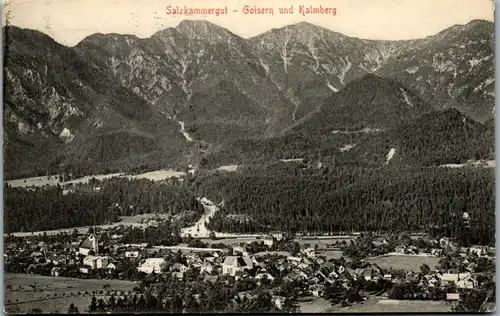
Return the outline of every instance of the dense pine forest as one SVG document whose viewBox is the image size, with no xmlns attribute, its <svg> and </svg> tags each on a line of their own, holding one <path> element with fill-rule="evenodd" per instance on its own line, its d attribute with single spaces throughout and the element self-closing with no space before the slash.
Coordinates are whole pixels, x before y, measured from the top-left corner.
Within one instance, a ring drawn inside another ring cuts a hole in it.
<svg viewBox="0 0 500 316">
<path fill-rule="evenodd" d="M 115 178 L 100 182 L 95 181 L 89 185 L 83 185 L 70 189 L 64 190 L 61 186 L 30 188 L 17 188 L 5 187 L 4 194 L 4 232 L 49 230 L 115 222 L 122 216 L 129 216 L 146 213 L 159 213 L 178 214 L 183 211 L 194 212 L 199 217 L 203 212 L 203 207 L 186 188 L 164 183 L 160 184 L 147 180 L 131 180 L 119 178 Z"/>
<path fill-rule="evenodd" d="M 459 238 L 465 234 L 469 235 L 468 242 L 484 244 L 494 244 L 494 173 L 492 169 L 478 168 L 468 168 L 452 169 L 445 168 L 401 167 L 370 169 L 341 167 L 329 169 L 328 174 L 316 175 L 297 166 L 286 169 L 273 168 L 259 173 L 232 173 L 214 175 L 204 181 L 196 183 L 199 193 L 225 203 L 221 211 L 216 214 L 209 226 L 216 231 L 226 231 L 246 233 L 279 230 L 294 232 L 302 232 L 333 233 L 342 231 L 427 232 L 432 234 Z M 462 218 L 465 211 L 470 215 L 470 222 L 465 224 Z"/>
</svg>

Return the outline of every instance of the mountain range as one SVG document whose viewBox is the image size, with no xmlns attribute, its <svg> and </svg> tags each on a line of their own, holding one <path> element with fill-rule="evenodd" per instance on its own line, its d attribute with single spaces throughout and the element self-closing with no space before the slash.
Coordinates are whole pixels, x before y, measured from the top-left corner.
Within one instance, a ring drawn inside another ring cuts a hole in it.
<svg viewBox="0 0 500 316">
<path fill-rule="evenodd" d="M 235 144 L 259 143 L 285 150 L 279 154 L 303 155 L 309 151 L 344 142 L 348 132 L 365 129 L 383 130 L 423 124 L 423 131 L 428 121 L 418 118 L 436 114 L 444 124 L 456 124 L 455 120 L 445 121 L 458 115 L 480 129 L 491 123 L 494 111 L 494 23 L 477 19 L 465 25 L 456 25 L 428 38 L 402 41 L 379 41 L 354 38 L 304 22 L 269 31 L 253 38 L 244 39 L 223 28 L 205 21 L 190 21 L 156 33 L 147 38 L 118 34 L 92 34 L 73 47 L 62 46 L 42 32 L 10 26 L 4 28 L 4 170 L 6 178 L 59 172 L 60 168 L 86 172 L 104 172 L 166 167 L 188 162 L 199 162 L 202 157 L 214 157 L 235 148 Z M 253 153 L 239 151 L 232 156 L 247 157 Z M 452 114 L 447 109 L 459 110 Z"/>
</svg>

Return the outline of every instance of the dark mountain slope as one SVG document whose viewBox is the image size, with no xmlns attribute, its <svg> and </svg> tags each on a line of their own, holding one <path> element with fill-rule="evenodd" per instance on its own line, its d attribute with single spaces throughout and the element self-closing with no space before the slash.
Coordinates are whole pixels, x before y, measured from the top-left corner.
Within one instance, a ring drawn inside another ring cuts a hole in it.
<svg viewBox="0 0 500 316">
<path fill-rule="evenodd" d="M 389 79 L 382 78 L 369 74 L 360 79 L 350 82 L 344 89 L 328 98 L 320 108 L 289 128 L 287 132 L 302 133 L 311 137 L 315 135 L 322 135 L 338 130 L 359 130 L 365 128 L 387 128 L 406 121 L 410 121 L 422 114 L 430 111 L 431 107 L 410 91 L 398 83 Z"/>
<path fill-rule="evenodd" d="M 8 140 L 6 151 L 6 177 L 28 173 L 40 173 L 53 172 L 59 163 L 70 164 L 75 163 L 74 157 L 85 157 L 89 163 L 98 162 L 100 158 L 94 155 L 91 146 L 79 146 L 88 140 L 119 130 L 128 131 L 120 137 L 104 137 L 103 152 L 111 148 L 126 147 L 130 140 L 130 135 L 147 135 L 138 137 L 154 138 L 159 147 L 144 146 L 143 155 L 155 150 L 160 150 L 169 156 L 169 149 L 163 144 L 169 142 L 176 153 L 185 145 L 177 123 L 167 118 L 136 94 L 116 83 L 111 74 L 95 65 L 89 64 L 77 55 L 74 50 L 58 44 L 49 37 L 39 32 L 11 27 L 6 28 L 8 53 L 5 59 L 5 90 L 4 117 L 5 133 Z M 26 164 L 36 169 L 26 169 Z M 29 161 L 37 161 L 35 166 Z M 82 152 L 82 148 L 90 149 Z M 124 152 L 121 157 L 127 156 Z"/>
<path fill-rule="evenodd" d="M 469 160 L 494 159 L 494 131 L 491 125 L 478 123 L 468 118 L 456 110 L 450 109 L 444 111 L 428 113 L 412 122 L 361 140 L 354 148 L 339 155 L 335 161 L 340 164 L 348 164 L 380 166 L 386 164 L 389 152 L 394 148 L 394 155 L 387 164 L 430 166 L 437 166 L 447 164 L 460 164 L 465 163 Z"/>
</svg>

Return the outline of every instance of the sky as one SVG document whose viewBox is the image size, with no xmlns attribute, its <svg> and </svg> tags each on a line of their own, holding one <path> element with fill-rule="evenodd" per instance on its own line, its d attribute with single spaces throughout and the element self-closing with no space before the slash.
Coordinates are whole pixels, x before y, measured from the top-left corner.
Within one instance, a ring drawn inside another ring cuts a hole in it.
<svg viewBox="0 0 500 316">
<path fill-rule="evenodd" d="M 111 33 L 132 34 L 142 38 L 147 37 L 160 30 L 177 26 L 180 21 L 187 19 L 204 19 L 228 29 L 234 33 L 246 38 L 260 34 L 272 28 L 277 28 L 304 21 L 350 36 L 368 39 L 399 40 L 421 38 L 435 34 L 444 29 L 456 24 L 465 24 L 474 19 L 494 20 L 494 0 L 246 0 L 74 0 L 7 0 L 3 12 L 9 14 L 9 24 L 41 31 L 49 35 L 61 44 L 73 46 L 90 34 L 99 33 Z M 173 16 L 165 14 L 168 5 L 195 8 L 228 8 L 228 14 L 218 16 Z M 299 14 L 299 5 L 329 8 L 336 8 L 337 15 L 315 15 L 303 16 Z M 274 8 L 274 15 L 246 15 L 242 12 L 245 5 L 262 8 Z M 279 15 L 278 8 L 289 7 L 294 5 L 294 15 Z"/>
</svg>

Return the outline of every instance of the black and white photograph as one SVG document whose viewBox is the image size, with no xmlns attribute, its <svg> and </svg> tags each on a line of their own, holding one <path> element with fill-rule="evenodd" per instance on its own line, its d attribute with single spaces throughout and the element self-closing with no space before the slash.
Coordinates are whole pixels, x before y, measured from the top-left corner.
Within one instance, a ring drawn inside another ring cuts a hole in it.
<svg viewBox="0 0 500 316">
<path fill-rule="evenodd" d="M 496 311 L 495 186 L 495 2 L 490 0 L 204 0 L 5 0 L 2 13 L 3 123 L 3 309 L 9 314 L 231 313 L 488 313 Z"/>
</svg>

